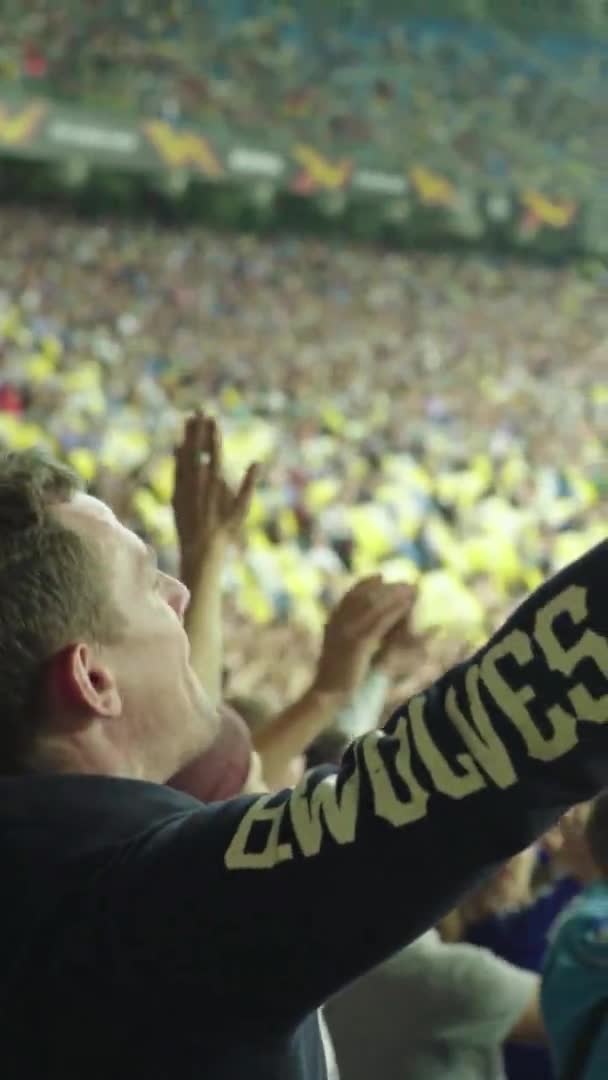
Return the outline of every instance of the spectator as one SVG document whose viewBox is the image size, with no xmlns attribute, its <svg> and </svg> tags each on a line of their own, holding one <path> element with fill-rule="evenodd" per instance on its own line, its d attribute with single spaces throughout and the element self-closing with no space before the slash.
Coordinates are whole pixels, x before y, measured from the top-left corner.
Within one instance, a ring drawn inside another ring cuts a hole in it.
<svg viewBox="0 0 608 1080">
<path fill-rule="evenodd" d="M 499 957 L 528 971 L 538 973 L 542 971 L 551 927 L 562 910 L 581 889 L 574 867 L 569 864 L 566 851 L 561 851 L 561 864 L 559 876 L 540 889 L 534 888 L 534 875 L 539 855 L 535 848 L 525 855 L 510 861 L 487 886 L 470 900 L 461 934 L 464 940 L 490 950 Z M 554 1072 L 549 1054 L 545 1046 L 523 1045 L 513 1042 L 505 1046 L 504 1059 L 506 1073 L 510 1080 L 552 1080 Z M 558 854 L 553 843 L 555 863 Z"/>
<path fill-rule="evenodd" d="M 416 1080 L 497 1080 L 502 1076 L 501 1046 L 505 1038 L 525 1042 L 543 1042 L 545 1037 L 539 1006 L 539 976 L 501 960 L 488 950 L 461 943 L 443 944 L 437 930 L 430 931 L 332 1000 L 325 1011 L 342 1080 L 363 1080 L 376 1072 L 384 1080 L 398 1080 L 405 1076 Z"/>
<path fill-rule="evenodd" d="M 608 1047 L 606 1026 L 608 897 L 607 887 L 608 869 L 606 840 L 608 833 L 608 798 L 604 792 L 590 808 L 584 804 L 565 816 L 563 823 L 564 841 L 570 859 L 577 867 L 577 876 L 586 885 L 582 893 L 564 912 L 555 926 L 543 975 L 542 1008 L 560 1080 L 597 1080 L 605 1075 Z"/>
<path fill-rule="evenodd" d="M 435 928 L 335 997 L 325 1009 L 341 1080 L 356 1080 L 377 1071 L 384 1080 L 401 1077 L 472 1079 L 482 1076 L 497 1080 L 502 1075 L 501 1046 L 506 1038 L 517 1044 L 543 1044 L 546 1038 L 539 1007 L 539 976 L 495 957 L 491 950 L 460 943 L 471 910 L 465 902 Z M 510 860 L 501 873 L 502 888 L 492 887 L 492 898 L 513 903 L 525 894 L 532 849 Z M 312 765 L 339 764 L 349 741 L 335 729 L 321 735 L 312 747 L 311 760 Z"/>
</svg>

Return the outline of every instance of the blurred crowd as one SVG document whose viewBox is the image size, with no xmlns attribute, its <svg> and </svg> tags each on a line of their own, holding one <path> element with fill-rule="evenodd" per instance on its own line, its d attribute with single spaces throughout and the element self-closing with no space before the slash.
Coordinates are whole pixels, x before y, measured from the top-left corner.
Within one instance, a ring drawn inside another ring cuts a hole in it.
<svg viewBox="0 0 608 1080">
<path fill-rule="evenodd" d="M 605 276 L 478 258 L 382 253 L 287 236 L 273 239 L 111 222 L 93 224 L 34 210 L 3 208 L 0 217 L 0 439 L 14 448 L 44 443 L 75 465 L 88 484 L 158 547 L 165 567 L 175 566 L 175 535 L 170 503 L 174 452 L 185 412 L 198 405 L 221 418 L 228 461 L 236 476 L 253 460 L 263 467 L 250 514 L 246 547 L 233 558 L 226 575 L 229 668 L 239 673 L 238 693 L 265 692 L 273 706 L 299 690 L 329 609 L 352 578 L 375 571 L 417 585 L 416 629 L 434 633 L 432 646 L 411 674 L 413 688 L 464 648 L 478 643 L 523 594 L 605 535 L 600 503 L 608 487 L 608 315 Z M 260 625 L 272 644 L 263 653 L 295 662 L 274 665 L 270 683 L 259 653 Z"/>
<path fill-rule="evenodd" d="M 376 167 L 399 168 L 420 159 L 428 166 L 455 172 L 464 179 L 491 179 L 495 184 L 548 186 L 549 193 L 583 197 L 600 182 L 605 124 L 608 49 L 597 37 L 595 24 L 587 37 L 566 37 L 548 11 L 548 33 L 516 34 L 494 23 L 468 24 L 444 18 L 383 19 L 375 5 L 348 5 L 330 10 L 315 2 L 303 11 L 293 4 L 203 3 L 192 0 L 154 2 L 51 4 L 46 0 L 24 5 L 5 0 L 1 7 L 5 15 L 0 54 L 0 78 L 34 92 L 43 91 L 74 102 L 161 116 L 173 123 L 228 124 L 233 132 L 266 143 L 270 139 L 312 141 L 318 150 L 346 154 L 367 148 Z"/>
</svg>

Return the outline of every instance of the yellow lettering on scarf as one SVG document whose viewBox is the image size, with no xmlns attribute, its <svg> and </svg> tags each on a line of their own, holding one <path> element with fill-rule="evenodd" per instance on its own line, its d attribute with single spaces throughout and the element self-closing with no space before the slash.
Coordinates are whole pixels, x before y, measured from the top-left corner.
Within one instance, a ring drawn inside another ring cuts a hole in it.
<svg viewBox="0 0 608 1080">
<path fill-rule="evenodd" d="M 431 737 L 424 716 L 425 696 L 419 695 L 410 702 L 409 713 L 414 744 L 421 759 L 428 770 L 434 785 L 438 791 L 455 799 L 461 799 L 487 786 L 483 776 L 468 753 L 461 753 L 456 756 L 456 761 L 463 771 L 462 775 L 456 774 Z"/>
<path fill-rule="evenodd" d="M 507 788 L 516 782 L 517 777 L 509 755 L 503 743 L 492 726 L 489 716 L 482 703 L 479 688 L 480 670 L 476 663 L 468 668 L 465 678 L 465 685 L 471 719 L 467 718 L 460 708 L 454 688 L 450 687 L 447 692 L 445 702 L 446 712 L 472 756 L 494 783 L 501 788 Z"/>
<path fill-rule="evenodd" d="M 565 648 L 556 635 L 554 625 L 559 616 L 567 614 L 575 625 L 583 624 L 588 616 L 586 588 L 572 585 L 550 601 L 536 615 L 534 635 L 544 654 L 549 668 L 559 671 L 566 676 L 571 676 L 580 662 L 586 659 L 593 661 L 605 680 L 608 674 L 608 640 L 587 627 L 573 646 Z M 599 723 L 608 722 L 608 693 L 594 699 L 584 684 L 578 683 L 567 692 L 578 719 Z"/>
</svg>

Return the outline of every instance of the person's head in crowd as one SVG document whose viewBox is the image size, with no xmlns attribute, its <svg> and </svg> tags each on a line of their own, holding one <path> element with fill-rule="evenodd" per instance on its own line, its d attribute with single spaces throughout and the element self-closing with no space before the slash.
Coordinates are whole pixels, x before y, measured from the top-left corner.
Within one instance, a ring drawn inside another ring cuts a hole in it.
<svg viewBox="0 0 608 1080">
<path fill-rule="evenodd" d="M 312 768 L 329 765 L 335 766 L 339 765 L 351 741 L 343 732 L 335 728 L 329 728 L 318 736 L 308 749 L 306 756 L 307 768 Z"/>
<path fill-rule="evenodd" d="M 530 902 L 532 893 L 531 889 L 533 873 L 537 857 L 537 847 L 533 845 L 509 860 L 497 871 L 493 877 L 479 893 L 478 898 L 479 903 L 489 911 L 493 911 L 498 914 L 516 910 Z"/>
<path fill-rule="evenodd" d="M 524 907 L 532 901 L 532 879 L 537 857 L 537 845 L 532 845 L 506 862 L 482 885 L 468 896 L 461 905 L 442 920 L 440 931 L 444 941 L 455 941 L 463 938 L 469 927 L 486 919 L 508 914 Z"/>
<path fill-rule="evenodd" d="M 605 847 L 604 861 L 608 869 L 608 805 L 604 794 L 595 801 L 578 804 L 562 817 L 557 824 L 544 835 L 541 842 L 543 850 L 557 873 L 578 880 L 582 885 L 594 879 L 601 871 L 602 859 L 601 852 L 603 843 Z"/>
<path fill-rule="evenodd" d="M 26 771 L 67 771 L 114 775 L 162 782 L 212 744 L 220 723 L 190 666 L 188 642 L 182 623 L 188 600 L 187 590 L 177 581 L 159 572 L 152 551 L 133 533 L 122 525 L 106 505 L 83 493 L 73 472 L 35 451 L 0 455 L 0 591 L 3 599 L 0 633 L 2 720 L 0 724 L 0 771 L 7 773 Z"/>
<path fill-rule="evenodd" d="M 605 791 L 592 802 L 584 828 L 584 833 L 589 860 L 591 865 L 587 864 L 590 872 L 604 880 L 608 880 L 608 791 Z"/>
<path fill-rule="evenodd" d="M 245 722 L 255 742 L 255 735 L 272 720 L 272 711 L 259 699 L 252 697 L 242 697 L 236 696 L 229 699 L 228 704 Z M 303 777 L 306 769 L 306 758 L 299 754 L 292 757 L 286 765 L 282 776 L 274 786 L 279 790 L 290 787 L 296 787 Z"/>
<path fill-rule="evenodd" d="M 266 724 L 271 718 L 272 712 L 261 699 L 252 696 L 234 695 L 227 699 L 226 704 L 240 715 L 245 722 L 250 732 L 253 734 Z"/>
</svg>

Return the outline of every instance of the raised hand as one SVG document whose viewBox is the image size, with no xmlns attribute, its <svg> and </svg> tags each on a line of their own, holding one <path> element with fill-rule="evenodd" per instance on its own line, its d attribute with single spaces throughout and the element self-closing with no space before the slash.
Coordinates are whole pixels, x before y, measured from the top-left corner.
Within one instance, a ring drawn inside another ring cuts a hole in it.
<svg viewBox="0 0 608 1080">
<path fill-rule="evenodd" d="M 411 587 L 400 584 L 386 584 L 379 575 L 361 580 L 348 591 L 332 613 L 328 621 L 313 687 L 320 694 L 336 695 L 348 702 L 367 676 L 371 664 L 386 637 L 411 611 Z"/>
<path fill-rule="evenodd" d="M 423 640 L 420 636 L 415 634 L 412 625 L 412 618 L 417 596 L 416 586 L 407 585 L 402 587 L 409 591 L 405 602 L 402 616 L 399 620 L 389 631 L 384 638 L 374 659 L 374 667 L 384 669 L 388 675 L 402 676 L 407 657 L 418 652 Z"/>
<path fill-rule="evenodd" d="M 592 811 L 593 803 L 588 802 L 579 804 L 572 808 L 560 819 L 561 847 L 558 852 L 558 860 L 564 869 L 575 878 L 584 883 L 592 880 L 597 875 L 597 871 L 586 836 L 587 824 Z"/>
<path fill-rule="evenodd" d="M 257 465 L 250 465 L 238 489 L 234 492 L 224 477 L 221 436 L 215 419 L 197 411 L 186 423 L 183 438 L 175 453 L 175 482 L 172 503 L 181 556 L 182 578 L 189 584 L 210 551 L 223 553 L 228 544 L 238 540 L 249 508 L 257 477 Z"/>
</svg>

